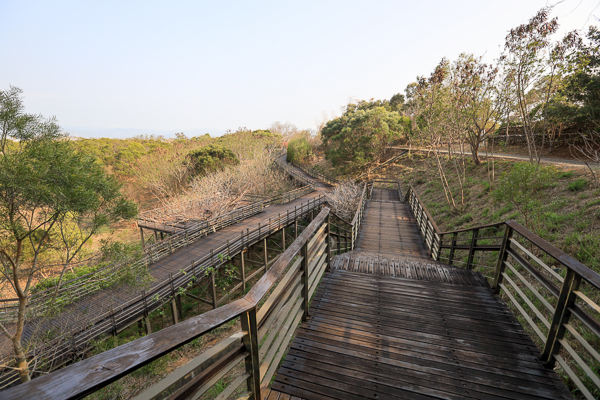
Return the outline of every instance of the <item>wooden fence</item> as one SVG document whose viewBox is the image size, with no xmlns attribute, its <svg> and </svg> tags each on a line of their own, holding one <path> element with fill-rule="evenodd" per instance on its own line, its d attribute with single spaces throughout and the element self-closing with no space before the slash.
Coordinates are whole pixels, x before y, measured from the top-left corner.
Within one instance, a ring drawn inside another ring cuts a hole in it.
<svg viewBox="0 0 600 400">
<path fill-rule="evenodd" d="M 307 168 L 302 165 L 297 163 L 291 162 L 292 165 L 300 169 L 310 176 L 314 178 L 318 179 L 331 185 L 334 186 L 340 183 L 341 181 L 335 178 L 329 176 L 319 171 L 314 168 Z"/>
<path fill-rule="evenodd" d="M 542 361 L 549 367 L 560 366 L 559 371 L 568 382 L 587 399 L 597 399 L 600 395 L 600 294 L 600 275 L 514 221 L 508 221 L 442 233 L 411 185 L 406 195 L 424 240 L 434 259 L 465 268 L 477 270 L 486 276 L 494 292 L 505 299 L 515 314 L 529 331 L 543 353 Z"/>
<path fill-rule="evenodd" d="M 77 356 L 87 351 L 89 341 L 105 334 L 116 334 L 161 306 L 174 296 L 174 291 L 204 276 L 207 270 L 215 270 L 241 251 L 271 235 L 279 230 L 308 215 L 323 206 L 325 201 L 324 196 L 319 196 L 302 203 L 293 209 L 281 214 L 276 218 L 271 218 L 267 224 L 263 225 L 259 224 L 255 229 L 242 231 L 238 239 L 224 243 L 217 248 L 211 249 L 211 253 L 199 260 L 194 260 L 189 266 L 181 266 L 180 271 L 162 282 L 153 286 L 149 291 L 143 292 L 126 303 L 103 314 L 91 316 L 86 325 L 69 331 L 67 336 L 63 335 L 45 343 L 45 351 L 35 354 L 36 358 L 43 360 L 50 370 L 55 369 L 71 356 Z M 148 253 L 149 260 L 157 261 L 187 244 L 177 240 L 178 246 L 153 246 Z M 4 387 L 19 380 L 15 373 L 6 373 L 0 379 L 0 387 Z M 187 242 L 192 243 L 195 239 L 190 235 Z M 170 240 L 165 240 L 163 244 L 168 244 Z M 41 307 L 36 311 L 44 311 Z"/>
<path fill-rule="evenodd" d="M 194 364 L 186 366 L 190 373 L 179 375 L 180 379 L 167 379 L 142 394 L 143 398 L 160 399 L 168 397 L 172 399 L 185 399 L 196 398 L 207 392 L 217 382 L 242 362 L 245 370 L 234 377 L 216 398 L 226 399 L 242 386 L 251 400 L 262 399 L 261 388 L 267 386 L 275 372 L 299 323 L 306 320 L 309 310 L 309 303 L 330 260 L 330 245 L 329 208 L 324 208 L 319 214 L 280 257 L 244 298 L 144 337 L 0 393 L 0 398 L 39 399 L 53 398 L 68 399 L 80 399 L 104 387 L 122 377 L 190 342 L 234 319 L 240 319 L 242 331 L 220 342 L 194 360 Z"/>
</svg>

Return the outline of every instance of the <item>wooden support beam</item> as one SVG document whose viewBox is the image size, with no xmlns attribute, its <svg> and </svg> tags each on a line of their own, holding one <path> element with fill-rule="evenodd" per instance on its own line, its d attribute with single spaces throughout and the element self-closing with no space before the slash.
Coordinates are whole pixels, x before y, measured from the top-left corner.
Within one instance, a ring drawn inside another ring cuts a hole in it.
<svg viewBox="0 0 600 400">
<path fill-rule="evenodd" d="M 267 242 L 267 238 L 264 238 L 263 241 L 263 254 L 264 266 L 266 267 L 268 264 L 268 255 Z"/>
<path fill-rule="evenodd" d="M 143 229 L 141 226 L 139 227 L 140 231 L 141 241 L 142 249 L 145 248 L 145 243 Z"/>
<path fill-rule="evenodd" d="M 241 274 L 242 278 L 243 288 L 244 294 L 246 291 L 246 281 L 245 266 L 244 257 L 245 253 L 243 250 L 241 253 Z"/>
</svg>

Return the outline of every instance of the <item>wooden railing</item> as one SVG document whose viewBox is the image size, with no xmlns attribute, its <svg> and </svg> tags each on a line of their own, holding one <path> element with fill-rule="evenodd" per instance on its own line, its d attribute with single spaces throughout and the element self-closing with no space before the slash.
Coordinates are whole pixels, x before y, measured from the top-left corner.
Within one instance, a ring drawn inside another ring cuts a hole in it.
<svg viewBox="0 0 600 400">
<path fill-rule="evenodd" d="M 542 352 L 542 360 L 550 369 L 558 363 L 560 372 L 571 387 L 588 400 L 600 398 L 600 275 L 514 221 L 509 221 L 446 232 L 441 232 L 414 189 L 409 187 L 406 197 L 414 214 L 426 244 L 434 259 L 480 272 L 487 277 L 492 289 L 505 300 L 536 342 Z"/>
<path fill-rule="evenodd" d="M 355 244 L 362 221 L 364 213 L 364 209 L 367 201 L 371 196 L 373 188 L 373 184 L 374 183 L 371 182 L 363 184 L 363 189 L 359 200 L 357 209 L 352 221 L 350 222 L 351 234 L 350 241 L 351 250 L 354 250 Z"/>
<path fill-rule="evenodd" d="M 36 358 L 45 360 L 46 364 L 51 364 L 49 370 L 60 366 L 66 359 L 66 355 L 78 355 L 87 349 L 89 341 L 104 334 L 116 334 L 133 323 L 160 307 L 174 295 L 174 291 L 204 276 L 207 270 L 214 271 L 235 255 L 245 249 L 298 220 L 312 213 L 322 207 L 325 201 L 324 196 L 318 196 L 291 209 L 275 218 L 271 218 L 267 224 L 261 225 L 252 230 L 244 230 L 236 240 L 230 240 L 211 250 L 210 254 L 185 266 L 181 266 L 180 271 L 167 279 L 155 285 L 148 291 L 144 291 L 129 301 L 103 314 L 90 316 L 85 326 L 68 331 L 66 335 L 62 335 L 45 344 L 46 351 L 36 353 Z M 0 388 L 18 380 L 18 375 L 9 373 L 3 375 L 0 379 Z M 175 251 L 177 247 L 167 247 L 168 254 Z M 189 237 L 190 241 L 196 240 Z"/>
<path fill-rule="evenodd" d="M 292 165 L 300 169 L 310 176 L 314 178 L 318 179 L 331 185 L 334 186 L 342 182 L 337 179 L 327 175 L 319 171 L 314 168 L 308 168 L 300 164 L 293 162 L 291 162 Z"/>
<path fill-rule="evenodd" d="M 261 388 L 268 386 L 299 323 L 308 317 L 309 303 L 330 260 L 329 209 L 325 207 L 249 292 L 241 299 L 113 349 L 0 393 L 0 399 L 80 399 L 102 388 L 199 337 L 216 329 L 232 320 L 240 319 L 242 331 L 223 340 L 194 360 L 192 365 L 185 366 L 187 374 L 177 373 L 143 393 L 140 398 L 151 399 L 167 398 L 174 399 L 189 399 L 201 396 L 238 365 L 244 363 L 244 371 L 227 381 L 226 387 L 218 394 L 217 399 L 226 399 L 245 384 L 249 399 L 262 399 Z"/>
<path fill-rule="evenodd" d="M 181 222 L 175 222 L 171 223 L 158 221 L 152 218 L 141 216 L 138 219 L 138 225 L 148 229 L 162 230 L 167 227 L 171 227 L 174 232 L 178 233 L 182 231 L 186 231 L 190 232 L 205 229 L 209 229 L 217 230 L 238 222 L 241 220 L 257 214 L 263 211 L 265 206 L 269 205 L 269 201 L 258 201 L 249 205 L 237 208 L 231 211 L 215 217 L 202 221 L 189 221 L 185 224 Z"/>
<path fill-rule="evenodd" d="M 430 251 L 430 255 L 436 260 L 439 258 L 439 254 L 441 242 L 440 237 L 440 230 L 416 192 L 412 186 L 410 186 L 405 196 L 405 201 L 408 202 L 415 217 L 418 226 L 424 241 Z"/>
<path fill-rule="evenodd" d="M 95 271 L 68 281 L 62 282 L 59 291 L 54 287 L 32 294 L 28 300 L 30 310 L 36 309 L 36 313 L 44 312 L 49 303 L 56 304 L 68 304 L 101 290 L 110 285 L 119 278 L 120 272 L 126 269 L 132 273 L 145 269 L 147 265 L 151 264 L 171 254 L 176 250 L 189 244 L 203 237 L 262 212 L 264 208 L 272 204 L 289 202 L 313 192 L 315 188 L 314 183 L 307 181 L 301 176 L 304 186 L 285 193 L 276 195 L 210 219 L 192 224 L 165 239 L 145 248 L 142 253 L 135 257 L 110 264 Z M 0 323 L 6 323 L 13 320 L 18 310 L 18 299 L 2 299 L 0 303 Z M 158 224 L 147 220 L 145 227 L 152 228 L 151 223 Z M 294 171 L 288 168 L 287 173 L 299 175 Z"/>
<path fill-rule="evenodd" d="M 275 159 L 275 164 L 287 172 L 294 179 L 300 184 L 303 185 L 311 186 L 314 191 L 315 186 L 315 182 L 306 178 L 306 177 L 299 173 L 289 166 L 287 162 L 283 160 L 283 157 L 279 157 Z"/>
</svg>

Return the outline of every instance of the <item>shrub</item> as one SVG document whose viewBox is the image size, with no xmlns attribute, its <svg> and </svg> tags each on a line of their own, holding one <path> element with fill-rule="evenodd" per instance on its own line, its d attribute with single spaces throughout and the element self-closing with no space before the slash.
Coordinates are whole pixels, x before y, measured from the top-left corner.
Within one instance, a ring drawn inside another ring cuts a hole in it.
<svg viewBox="0 0 600 400">
<path fill-rule="evenodd" d="M 303 163 L 309 161 L 314 157 L 313 151 L 307 139 L 303 137 L 299 137 L 290 141 L 287 148 L 287 160 L 291 162 Z"/>
<path fill-rule="evenodd" d="M 551 167 L 540 166 L 529 163 L 516 163 L 511 170 L 504 173 L 500 179 L 496 189 L 493 193 L 494 198 L 500 202 L 513 204 L 524 218 L 525 224 L 529 229 L 532 213 L 539 207 L 536 207 L 537 202 L 536 198 L 540 191 L 553 185 L 556 174 L 555 169 Z"/>
<path fill-rule="evenodd" d="M 194 175 L 205 175 L 208 173 L 221 170 L 230 165 L 238 165 L 239 161 L 235 154 L 229 149 L 224 146 L 216 144 L 211 144 L 190 153 L 189 155 L 192 173 Z"/>
<path fill-rule="evenodd" d="M 558 174 L 558 177 L 562 179 L 563 178 L 570 178 L 574 176 L 574 172 L 572 171 L 566 171 Z"/>
<path fill-rule="evenodd" d="M 584 179 L 580 178 L 568 184 L 568 190 L 575 192 L 576 191 L 580 191 L 584 189 L 587 185 L 587 181 Z"/>
</svg>

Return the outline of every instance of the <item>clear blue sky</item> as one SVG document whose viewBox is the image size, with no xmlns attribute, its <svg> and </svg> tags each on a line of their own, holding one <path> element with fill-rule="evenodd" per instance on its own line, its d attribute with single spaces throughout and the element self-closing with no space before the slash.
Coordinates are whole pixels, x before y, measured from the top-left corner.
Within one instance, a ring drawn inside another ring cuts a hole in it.
<svg viewBox="0 0 600 400">
<path fill-rule="evenodd" d="M 146 132 L 170 135 L 183 130 L 188 136 L 208 132 L 215 134 L 242 126 L 254 129 L 266 128 L 274 121 L 289 122 L 310 130 L 324 115 L 340 114 L 340 109 L 349 99 L 388 98 L 404 89 L 416 76 L 428 74 L 442 57 L 455 58 L 463 51 L 495 58 L 509 29 L 527 21 L 537 10 L 547 4 L 546 0 L 372 1 L 110 1 L 0 1 L 0 88 L 5 89 L 11 84 L 23 89 L 27 111 L 56 116 L 67 131 L 80 136 L 130 136 Z M 599 0 L 565 0 L 554 9 L 564 30 L 580 29 L 597 22 Z"/>
</svg>

